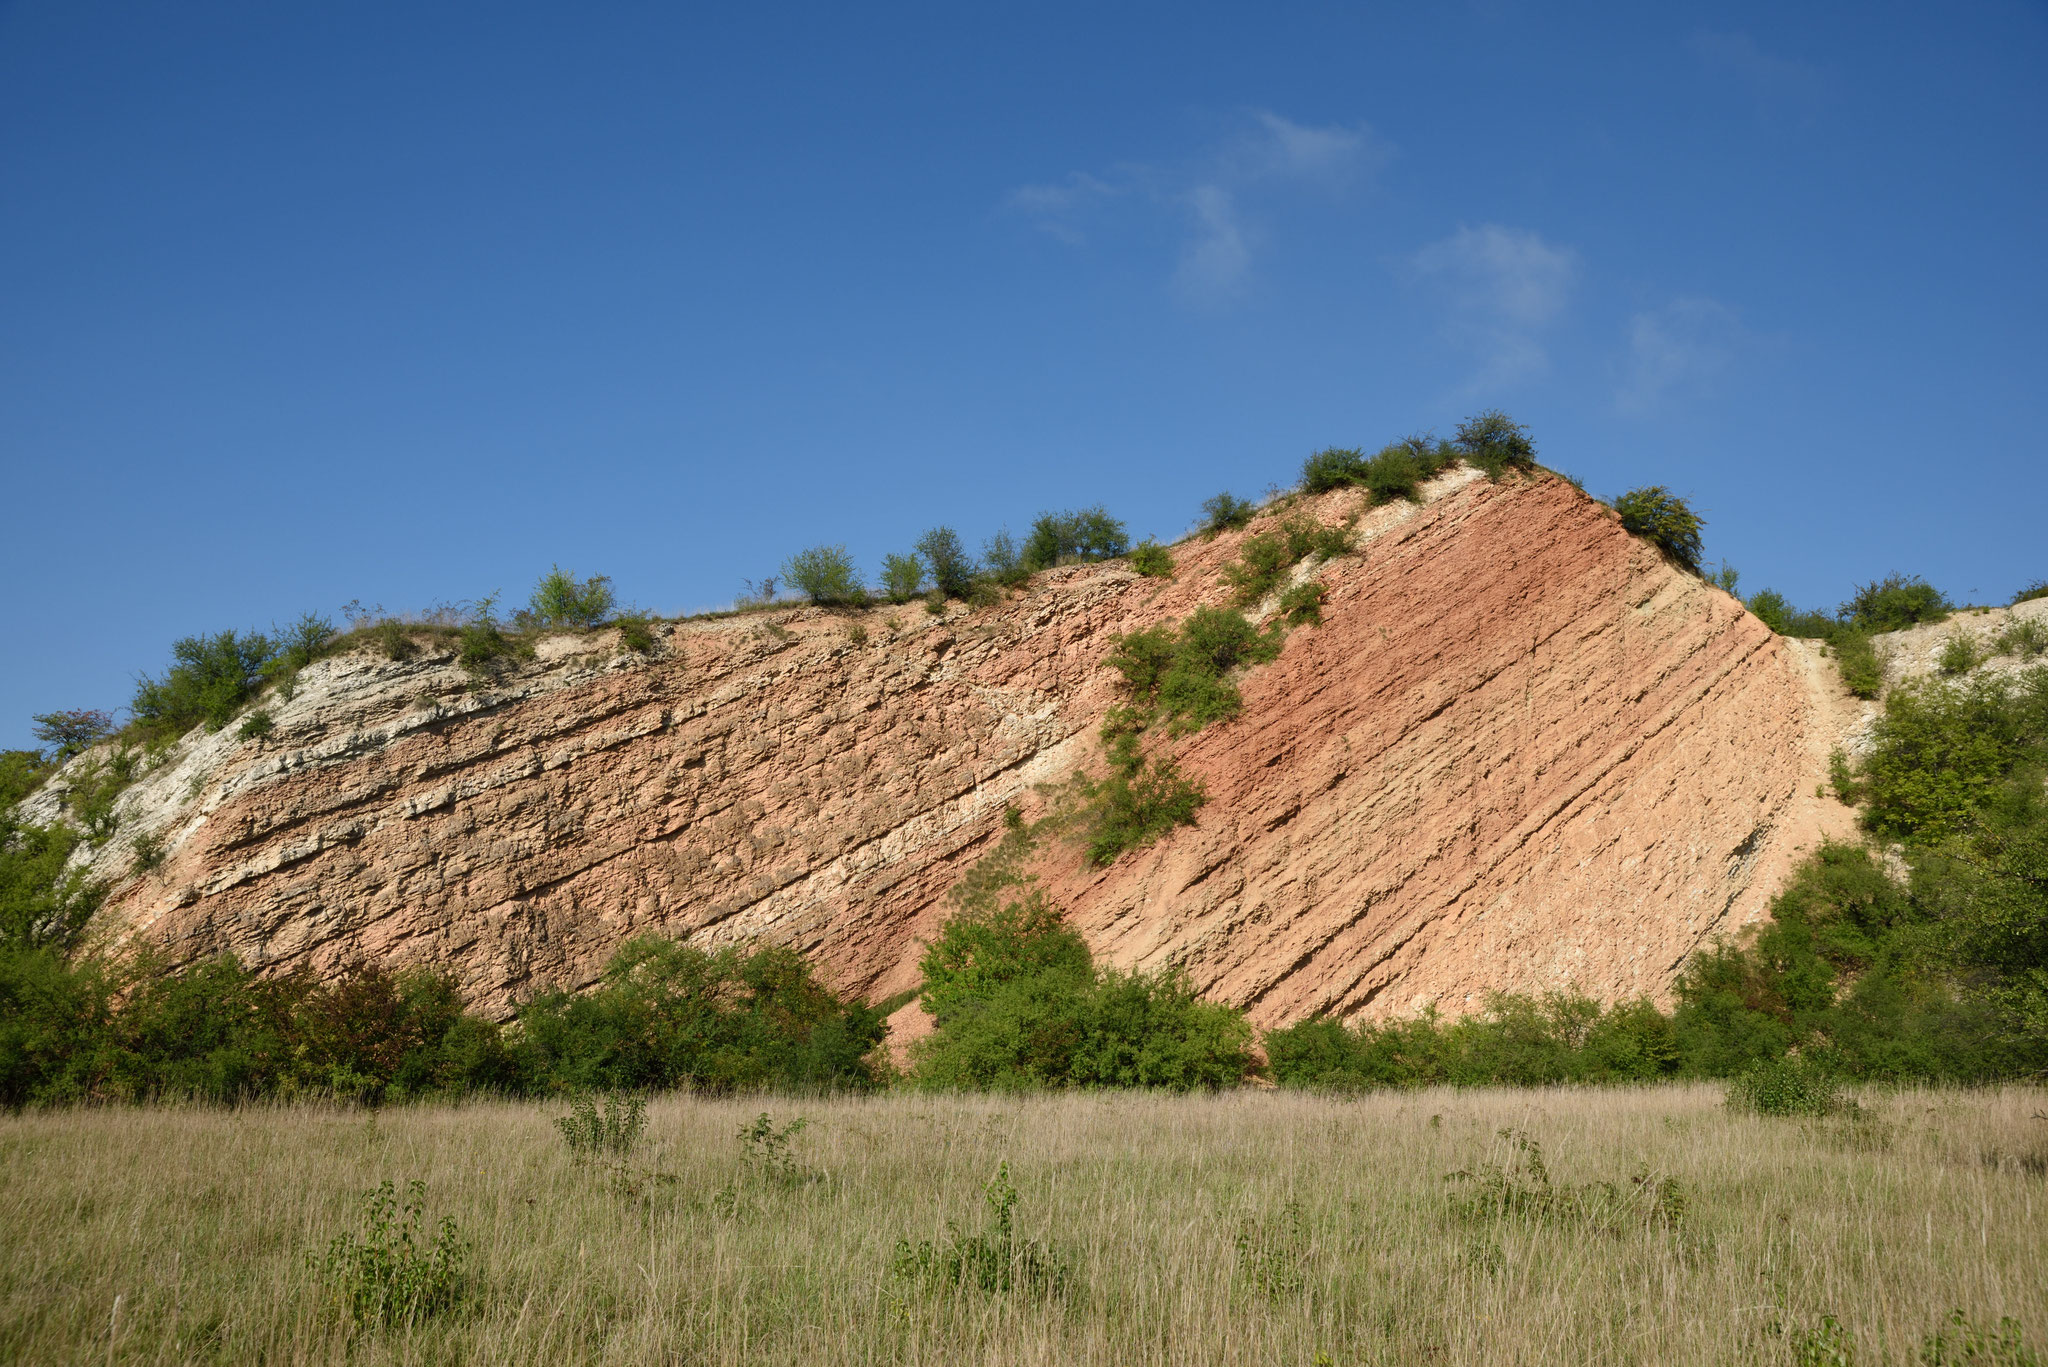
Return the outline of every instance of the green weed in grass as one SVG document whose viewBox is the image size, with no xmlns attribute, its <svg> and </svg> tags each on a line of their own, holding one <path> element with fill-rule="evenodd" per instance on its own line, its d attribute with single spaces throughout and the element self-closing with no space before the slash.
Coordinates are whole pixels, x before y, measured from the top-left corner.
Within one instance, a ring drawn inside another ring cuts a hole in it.
<svg viewBox="0 0 2048 1367">
<path fill-rule="evenodd" d="M 412 1180 L 402 1205 L 389 1179 L 363 1198 L 361 1233 L 346 1231 L 332 1241 L 323 1257 L 308 1259 L 345 1310 L 359 1324 L 410 1323 L 446 1311 L 458 1303 L 466 1286 L 465 1271 L 470 1252 L 452 1216 L 444 1215 L 430 1235 L 425 1216 L 425 1184 Z"/>
</svg>

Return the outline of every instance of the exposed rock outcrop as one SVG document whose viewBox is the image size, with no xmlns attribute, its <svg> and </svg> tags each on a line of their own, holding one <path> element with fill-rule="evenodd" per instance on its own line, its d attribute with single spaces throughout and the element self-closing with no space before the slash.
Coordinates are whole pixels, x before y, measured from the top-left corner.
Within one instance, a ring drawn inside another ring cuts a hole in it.
<svg viewBox="0 0 2048 1367">
<path fill-rule="evenodd" d="M 116 884 L 101 931 L 149 936 L 180 960 L 229 949 L 263 966 L 367 958 L 448 964 L 476 1001 L 501 1012 L 538 987 L 589 982 L 620 939 L 648 929 L 713 943 L 762 936 L 799 946 L 837 987 L 882 997 L 914 984 L 918 941 L 938 924 L 948 889 L 999 828 L 1001 810 L 1100 757 L 1096 729 L 1118 692 L 1102 662 L 1117 635 L 1224 599 L 1218 573 L 1250 531 L 1181 544 L 1172 581 L 1142 579 L 1119 563 L 1049 571 L 1005 605 L 933 618 L 919 604 L 846 615 L 801 608 L 677 624 L 643 657 L 606 634 L 555 637 L 497 683 L 474 689 L 447 652 L 395 663 L 365 650 L 310 666 L 261 741 L 195 732 L 121 798 L 119 835 L 92 857 Z M 1045 850 L 1039 872 L 1100 955 L 1125 966 L 1183 965 L 1202 989 L 1270 1025 L 1319 1011 L 1380 1016 L 1434 1002 L 1455 1014 L 1492 991 L 1576 987 L 1604 998 L 1663 993 L 1688 952 L 1759 917 L 1788 864 L 1848 813 L 1815 793 L 1841 724 L 1839 688 L 1810 647 L 1776 638 L 1736 602 L 1625 534 L 1610 512 L 1550 475 L 1493 484 L 1461 470 L 1430 485 L 1425 501 L 1362 511 L 1357 554 L 1297 568 L 1326 584 L 1325 625 L 1293 630 L 1279 659 L 1243 677 L 1244 715 L 1174 744 L 1182 767 L 1209 791 L 1197 824 L 1097 871 L 1070 845 Z M 1327 522 L 1361 511 L 1362 495 L 1346 490 L 1299 505 Z M 152 874 L 128 873 L 133 837 L 158 836 L 166 858 Z M 55 817 L 63 778 L 32 798 L 32 818 Z"/>
</svg>

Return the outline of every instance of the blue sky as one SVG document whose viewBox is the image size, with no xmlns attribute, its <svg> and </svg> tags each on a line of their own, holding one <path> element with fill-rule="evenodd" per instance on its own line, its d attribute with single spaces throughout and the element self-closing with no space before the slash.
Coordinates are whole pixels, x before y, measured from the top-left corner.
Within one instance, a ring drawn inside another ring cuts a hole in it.
<svg viewBox="0 0 2048 1367">
<path fill-rule="evenodd" d="M 1995 602 L 2048 571 L 2041 413 L 2048 309 L 2048 12 L 2038 5 L 931 6 L 51 4 L 0 6 L 0 472 L 6 491 L 0 745 L 27 745 L 31 712 L 121 704 L 181 634 L 273 623 L 356 599 L 400 610 L 500 591 L 517 602 L 550 565 L 611 575 L 625 598 L 665 614 L 720 605 L 802 546 L 843 541 L 867 568 L 943 521 L 975 543 L 1044 509 L 1105 502 L 1140 534 L 1177 535 L 1207 495 L 1286 483 L 1316 446 L 1379 443 L 1498 405 L 1533 427 L 1542 458 L 1601 493 L 1664 482 L 1705 512 L 1709 555 L 1813 605 L 1893 569 L 1922 573 L 1959 598 Z"/>
</svg>

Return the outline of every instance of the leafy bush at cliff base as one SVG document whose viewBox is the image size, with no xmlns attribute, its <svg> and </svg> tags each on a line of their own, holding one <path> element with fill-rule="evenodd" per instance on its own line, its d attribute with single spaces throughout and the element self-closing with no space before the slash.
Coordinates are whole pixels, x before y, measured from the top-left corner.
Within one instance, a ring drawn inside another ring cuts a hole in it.
<svg viewBox="0 0 2048 1367">
<path fill-rule="evenodd" d="M 867 602 L 866 590 L 850 555 L 843 545 L 824 545 L 810 548 L 793 555 L 783 567 L 783 580 L 819 605 L 858 605 Z"/>
<path fill-rule="evenodd" d="M 1943 621 L 1954 609 L 1944 594 L 1917 576 L 1906 576 L 1895 573 L 1880 580 L 1858 586 L 1851 598 L 1840 607 L 1838 615 L 1843 622 L 1865 632 L 1876 634 L 1900 630 L 1921 623 Z"/>
<path fill-rule="evenodd" d="M 1684 500 L 1660 484 L 1632 490 L 1618 497 L 1613 505 L 1625 529 L 1652 542 L 1686 569 L 1697 572 L 1703 550 L 1701 534 L 1704 522 Z"/>
<path fill-rule="evenodd" d="M 1033 890 L 1020 900 L 1004 901 L 1000 884 L 960 908 L 923 956 L 924 1000 L 938 1026 L 914 1051 L 916 1082 L 934 1088 L 1014 1091 L 1074 1087 L 1157 1087 L 1183 1091 L 1228 1086 L 1241 1081 L 1251 1066 L 1251 1032 L 1239 1011 L 1201 1000 L 1177 971 L 1147 974 L 1095 968 L 1085 944 Z"/>
<path fill-rule="evenodd" d="M 546 994 L 520 1010 L 521 1049 L 531 1085 L 539 1089 L 650 1089 L 684 1085 L 717 1093 L 763 1087 L 832 1088 L 873 1086 L 875 1079 L 866 1059 L 883 1035 L 883 1018 L 870 1007 L 842 1001 L 816 982 L 803 956 L 785 946 L 725 947 L 713 953 L 647 935 L 628 941 L 614 954 L 594 992 Z"/>
<path fill-rule="evenodd" d="M 229 1102 L 267 1096 L 319 1095 L 366 1103 L 484 1091 L 526 1096 L 600 1087 L 869 1087 L 877 1081 L 866 1059 L 883 1032 L 879 1013 L 840 1001 L 815 983 L 804 960 L 786 948 L 704 952 L 648 938 L 622 945 L 597 989 L 580 995 L 550 994 L 526 1005 L 512 1030 L 468 1011 L 451 977 L 437 972 L 358 966 L 317 980 L 307 972 L 260 978 L 229 955 L 172 970 L 147 958 L 118 961 L 90 956 L 69 963 L 55 950 L 17 939 L 0 948 L 0 1106 L 174 1097 Z"/>
<path fill-rule="evenodd" d="M 1345 1090 L 1436 1085 L 1538 1085 L 1571 1082 L 1647 1081 L 1675 1074 L 1679 1055 L 1670 1020 L 1647 1002 L 1624 1003 L 1606 1011 L 1585 996 L 1556 993 L 1540 999 L 1511 995 L 1493 996 L 1484 1012 L 1449 1023 L 1430 1010 L 1418 1017 L 1378 1023 L 1362 1022 L 1354 1029 L 1324 1018 L 1265 1033 L 1264 1042 L 1274 1079 L 1284 1084 Z"/>
</svg>

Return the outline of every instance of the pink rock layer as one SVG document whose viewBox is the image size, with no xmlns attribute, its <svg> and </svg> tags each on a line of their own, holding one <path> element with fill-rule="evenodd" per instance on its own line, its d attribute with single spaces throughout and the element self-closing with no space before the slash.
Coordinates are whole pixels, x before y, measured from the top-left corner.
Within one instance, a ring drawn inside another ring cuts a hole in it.
<svg viewBox="0 0 2048 1367">
<path fill-rule="evenodd" d="M 879 1000 L 915 985 L 919 946 L 945 915 L 947 891 L 1000 831 L 1004 807 L 1044 808 L 1040 786 L 1101 763 L 1096 728 L 1119 692 L 1104 662 L 1119 634 L 1227 600 L 1219 574 L 1251 529 L 1178 546 L 1173 580 L 1141 579 L 1119 563 L 1051 571 L 1003 605 L 933 618 L 919 604 L 849 613 L 796 609 L 678 625 L 649 657 L 620 652 L 611 637 L 558 638 L 497 684 L 470 690 L 448 654 L 399 663 L 363 652 L 315 665 L 267 739 L 218 749 L 181 801 L 138 811 L 168 837 L 164 867 L 122 883 L 101 919 L 109 933 L 147 935 L 179 961 L 228 950 L 265 967 L 372 960 L 446 965 L 481 1007 L 503 1016 L 536 990 L 590 983 L 621 939 L 648 931 L 710 944 L 766 938 L 799 947 L 834 987 Z M 1299 501 L 1293 510 L 1333 522 L 1359 512 L 1360 551 L 1309 570 L 1328 588 L 1323 625 L 1292 630 L 1280 658 L 1242 677 L 1243 715 L 1171 746 L 1209 795 L 1196 824 L 1098 870 L 1065 842 L 1041 852 L 1039 876 L 1103 959 L 1127 967 L 1181 966 L 1207 996 L 1246 1007 L 1256 1023 L 1478 1009 L 1489 992 L 1575 989 L 1605 1000 L 1665 994 L 1688 953 L 1759 918 L 1793 859 L 1848 814 L 1816 794 L 1840 708 L 1827 672 L 1716 590 L 1623 532 L 1611 512 L 1552 476 L 1488 483 L 1465 474 L 1438 481 L 1425 503 L 1364 510 L 1355 491 Z"/>
</svg>

